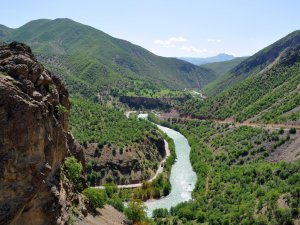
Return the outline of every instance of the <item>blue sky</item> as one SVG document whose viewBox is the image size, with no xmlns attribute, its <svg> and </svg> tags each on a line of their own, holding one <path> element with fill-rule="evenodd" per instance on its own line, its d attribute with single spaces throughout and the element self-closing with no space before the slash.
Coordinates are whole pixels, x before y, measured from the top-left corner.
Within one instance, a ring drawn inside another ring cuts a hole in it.
<svg viewBox="0 0 300 225">
<path fill-rule="evenodd" d="M 53 0 L 49 1 L 43 0 L 28 0 L 24 1 L 7 1 L 1 4 L 1 15 L 0 24 L 15 28 L 35 19 L 46 18 L 50 19 L 61 18 L 70 18 L 74 20 L 97 28 L 115 37 L 122 38 L 139 45 L 159 55 L 166 56 L 177 56 L 206 57 L 225 52 L 239 56 L 250 55 L 295 30 L 300 29 L 300 0 L 294 0 L 167 0 L 75 0 Z"/>
</svg>

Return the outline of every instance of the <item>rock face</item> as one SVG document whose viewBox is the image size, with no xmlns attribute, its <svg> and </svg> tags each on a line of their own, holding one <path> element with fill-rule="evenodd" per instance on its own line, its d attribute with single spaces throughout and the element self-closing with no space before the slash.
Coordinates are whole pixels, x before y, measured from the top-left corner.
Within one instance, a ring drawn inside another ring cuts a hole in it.
<svg viewBox="0 0 300 225">
<path fill-rule="evenodd" d="M 68 98 L 68 93 L 61 81 L 44 68 L 34 57 L 29 47 L 23 44 L 14 42 L 9 45 L 0 46 L 0 224 L 22 224 L 26 225 L 67 224 L 69 216 L 67 212 L 69 206 L 67 201 L 71 197 L 67 186 L 61 182 L 60 168 L 64 159 L 69 153 L 68 143 L 73 146 L 71 151 L 76 152 L 76 145 L 70 135 L 68 140 L 68 112 L 70 105 Z"/>
<path fill-rule="evenodd" d="M 87 163 L 87 169 L 88 179 L 93 187 L 107 183 L 113 182 L 116 184 L 132 184 L 141 182 L 141 181 L 150 179 L 156 172 L 158 164 L 166 156 L 164 140 L 155 133 L 153 133 L 153 138 L 146 136 L 145 137 L 143 142 L 138 142 L 119 148 L 105 145 L 100 149 L 97 144 L 88 144 L 84 150 Z"/>
</svg>

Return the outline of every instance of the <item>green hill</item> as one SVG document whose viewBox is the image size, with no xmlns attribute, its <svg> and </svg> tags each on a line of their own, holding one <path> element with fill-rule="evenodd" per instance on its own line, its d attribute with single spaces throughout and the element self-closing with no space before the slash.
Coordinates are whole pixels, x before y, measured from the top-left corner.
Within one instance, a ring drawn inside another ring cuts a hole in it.
<svg viewBox="0 0 300 225">
<path fill-rule="evenodd" d="M 269 46 L 263 49 L 252 56 L 243 61 L 239 64 L 223 75 L 216 81 L 205 88 L 205 93 L 209 95 L 213 95 L 218 93 L 225 89 L 250 77 L 258 73 L 262 73 L 268 70 L 276 64 L 284 53 L 290 48 L 294 47 L 300 43 L 300 31 L 296 31 L 291 33 Z"/>
<path fill-rule="evenodd" d="M 78 23 L 69 19 L 58 19 L 52 20 L 43 19 L 30 22 L 17 29 L 11 29 L 4 26 L 0 26 L 0 39 L 7 41 L 17 41 L 24 42 L 30 45 L 40 61 L 55 73 L 63 76 L 71 93 L 87 97 L 96 96 L 97 91 L 108 91 L 113 87 L 121 87 L 139 84 L 143 88 L 147 86 L 163 87 L 173 89 L 196 88 L 200 88 L 215 79 L 215 74 L 210 70 L 198 67 L 184 61 L 173 58 L 167 58 L 158 56 L 142 48 L 127 41 L 112 37 L 105 33 L 89 26 Z"/>
<path fill-rule="evenodd" d="M 203 67 L 207 69 L 212 70 L 219 76 L 220 76 L 228 72 L 239 64 L 246 59 L 248 58 L 246 57 L 238 57 L 228 61 L 217 62 L 209 63 L 201 65 L 201 67 Z"/>
<path fill-rule="evenodd" d="M 231 70 L 238 65 L 248 57 L 238 57 L 231 60 L 222 62 L 217 62 L 201 65 L 202 68 L 205 68 L 211 70 L 215 72 L 217 77 L 216 80 L 215 80 L 211 82 L 203 88 L 203 91 L 205 94 L 210 96 L 214 94 L 215 87 L 221 83 L 225 80 L 226 80 L 230 71 Z"/>
<path fill-rule="evenodd" d="M 271 122 L 280 123 L 290 121 L 299 121 L 300 117 L 300 95 L 299 91 L 300 77 L 300 32 L 296 31 L 291 34 L 265 49 L 244 61 L 232 70 L 237 74 L 242 74 L 239 76 L 244 76 L 245 72 L 252 75 L 218 94 L 205 100 L 199 100 L 196 102 L 193 100 L 189 102 L 183 107 L 183 111 L 187 114 L 191 114 L 197 117 L 205 118 L 210 117 L 222 119 L 233 117 L 240 121 L 244 121 L 251 118 L 253 120 L 267 123 Z M 277 61 L 271 67 L 270 64 L 275 60 Z M 271 59 L 267 58 L 263 53 L 267 54 Z M 236 76 L 236 80 L 242 79 Z M 269 65 L 268 69 L 265 65 Z"/>
</svg>

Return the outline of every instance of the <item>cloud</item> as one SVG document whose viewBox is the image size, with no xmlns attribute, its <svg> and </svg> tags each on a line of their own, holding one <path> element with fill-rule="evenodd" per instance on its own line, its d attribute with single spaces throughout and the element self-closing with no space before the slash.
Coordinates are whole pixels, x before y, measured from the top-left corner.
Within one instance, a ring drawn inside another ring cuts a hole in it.
<svg viewBox="0 0 300 225">
<path fill-rule="evenodd" d="M 220 39 L 209 39 L 206 41 L 210 42 L 215 43 L 220 43 L 223 41 Z"/>
<path fill-rule="evenodd" d="M 154 41 L 154 44 L 163 46 L 164 47 L 173 48 L 177 46 L 174 44 L 182 42 L 186 42 L 187 40 L 181 36 L 177 36 L 179 37 L 172 37 L 168 39 L 164 40 L 160 40 L 160 39 Z"/>
<path fill-rule="evenodd" d="M 205 53 L 209 51 L 206 49 L 199 49 L 193 46 L 188 46 L 184 45 L 179 49 L 186 51 L 196 53 Z"/>
</svg>

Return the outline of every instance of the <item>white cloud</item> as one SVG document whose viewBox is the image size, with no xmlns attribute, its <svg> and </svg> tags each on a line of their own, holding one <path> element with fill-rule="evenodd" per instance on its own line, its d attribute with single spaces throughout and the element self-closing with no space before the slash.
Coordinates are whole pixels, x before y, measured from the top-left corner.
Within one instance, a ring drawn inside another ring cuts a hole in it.
<svg viewBox="0 0 300 225">
<path fill-rule="evenodd" d="M 209 51 L 206 49 L 199 49 L 193 46 L 188 46 L 184 45 L 179 49 L 186 51 L 196 53 L 205 53 Z"/>
<path fill-rule="evenodd" d="M 223 41 L 220 39 L 209 39 L 206 41 L 210 42 L 215 43 L 220 43 Z"/>
<path fill-rule="evenodd" d="M 172 37 L 168 39 L 164 40 L 160 40 L 160 39 L 154 41 L 154 44 L 164 46 L 162 47 L 172 48 L 176 47 L 175 43 L 184 42 L 188 41 L 187 40 L 181 36 L 177 36 L 179 37 Z"/>
</svg>

